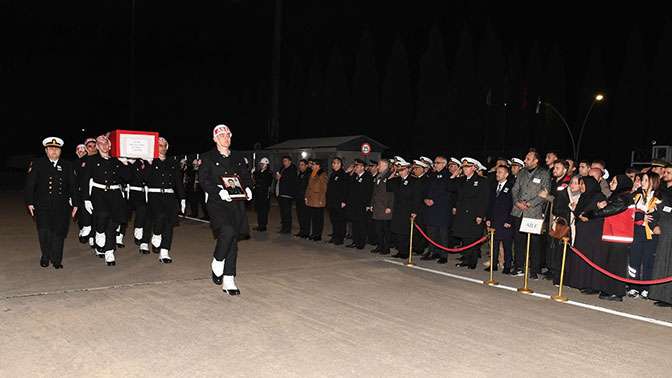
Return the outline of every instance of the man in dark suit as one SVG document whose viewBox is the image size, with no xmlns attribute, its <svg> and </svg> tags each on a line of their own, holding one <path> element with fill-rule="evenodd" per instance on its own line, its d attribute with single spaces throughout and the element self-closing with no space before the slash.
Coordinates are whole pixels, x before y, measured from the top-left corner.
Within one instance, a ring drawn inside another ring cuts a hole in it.
<svg viewBox="0 0 672 378">
<path fill-rule="evenodd" d="M 433 161 L 434 170 L 433 174 L 428 178 L 423 193 L 423 219 L 429 237 L 440 245 L 447 245 L 448 239 L 449 215 L 452 209 L 450 201 L 451 194 L 449 191 L 450 178 L 451 176 L 447 168 L 448 161 L 446 157 L 442 156 L 437 156 Z M 430 246 L 429 250 L 422 255 L 422 260 L 430 260 L 441 257 L 441 250 L 434 246 Z"/>
<path fill-rule="evenodd" d="M 394 193 L 394 208 L 391 225 L 391 229 L 395 236 L 398 253 L 391 257 L 400 258 L 408 258 L 410 233 L 410 217 L 415 219 L 422 205 L 422 194 L 417 178 L 411 176 L 409 171 L 410 163 L 399 157 L 395 157 L 396 164 L 398 168 L 396 173 L 388 182 L 387 191 Z"/>
<path fill-rule="evenodd" d="M 348 186 L 348 194 L 346 198 L 346 204 L 345 208 L 348 220 L 352 222 L 353 243 L 346 247 L 361 249 L 365 247 L 367 235 L 367 210 L 370 205 L 373 187 L 373 180 L 371 176 L 365 169 L 365 162 L 360 159 L 355 159 L 354 174 L 350 179 Z"/>
<path fill-rule="evenodd" d="M 495 254 L 493 261 L 494 265 L 493 270 L 497 271 L 499 245 L 501 244 L 504 250 L 504 261 L 503 274 L 510 274 L 513 261 L 513 253 L 512 249 L 513 241 L 513 231 L 512 226 L 514 221 L 511 212 L 513 205 L 511 190 L 515 182 L 509 179 L 510 171 L 506 165 L 501 165 L 496 168 L 496 183 L 491 193 L 486 222 L 487 227 L 495 228 L 493 253 Z"/>
<path fill-rule="evenodd" d="M 62 269 L 62 260 L 64 240 L 67 235 L 69 226 L 69 218 L 74 217 L 77 211 L 77 207 L 72 205 L 78 203 L 78 187 L 75 177 L 73 166 L 68 162 L 60 159 L 61 149 L 64 143 L 62 139 L 55 137 L 50 137 L 43 140 L 46 156 L 33 161 L 28 170 L 28 175 L 25 188 L 25 202 L 29 212 L 35 219 L 42 255 L 40 261 L 41 267 L 48 267 L 50 261 L 55 269 Z"/>
<path fill-rule="evenodd" d="M 481 177 L 476 174 L 477 167 L 482 166 L 476 159 L 466 157 L 462 159 L 463 177 L 458 185 L 457 198 L 456 206 L 453 210 L 455 217 L 453 226 L 453 230 L 455 237 L 461 240 L 464 246 L 471 244 L 483 236 L 483 228 L 488 205 L 489 195 L 487 178 Z M 463 260 L 458 266 L 475 269 L 480 253 L 480 245 L 464 251 Z"/>
<path fill-rule="evenodd" d="M 296 196 L 298 180 L 297 170 L 290 157 L 286 156 L 282 158 L 282 167 L 279 172 L 276 172 L 277 187 L 276 194 L 281 212 L 281 234 L 290 234 L 292 227 L 292 216 L 291 212 L 293 200 Z"/>
</svg>

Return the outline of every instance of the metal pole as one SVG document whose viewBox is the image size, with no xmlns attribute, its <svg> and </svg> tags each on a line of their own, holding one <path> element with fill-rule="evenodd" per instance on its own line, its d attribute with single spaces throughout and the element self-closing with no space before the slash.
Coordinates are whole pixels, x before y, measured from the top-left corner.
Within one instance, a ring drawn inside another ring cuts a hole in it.
<svg viewBox="0 0 672 378">
<path fill-rule="evenodd" d="M 528 285 L 529 275 L 529 259 L 530 251 L 531 233 L 528 233 L 527 242 L 526 254 L 525 267 L 524 280 L 524 284 L 523 288 L 518 288 L 517 291 L 524 294 L 529 294 L 533 293 L 533 290 L 529 289 Z"/>
<path fill-rule="evenodd" d="M 494 259 L 494 237 L 495 229 L 493 228 L 489 228 L 488 230 L 490 234 L 490 265 L 489 280 L 482 282 L 486 285 L 491 286 L 498 285 L 498 282 L 493 279 Z"/>
<path fill-rule="evenodd" d="M 566 121 L 565 119 L 559 111 L 551 104 L 547 102 L 543 102 L 544 104 L 545 105 L 552 109 L 553 111 L 558 117 L 562 122 L 566 128 L 570 137 L 571 142 L 572 146 L 573 157 L 575 161 L 578 160 L 578 155 L 577 146 L 575 142 L 573 134 L 569 125 Z"/>
<path fill-rule="evenodd" d="M 583 133 L 588 119 L 595 104 L 597 100 L 595 99 L 594 98 L 585 117 L 580 130 L 576 148 L 576 153 L 575 160 L 578 160 L 578 156 L 580 152 L 580 148 L 582 140 Z"/>
<path fill-rule="evenodd" d="M 563 250 L 561 270 L 558 294 L 551 296 L 551 299 L 558 302 L 565 302 L 569 299 L 565 296 L 563 296 L 563 288 L 565 268 L 566 259 L 566 255 L 569 238 L 567 237 L 563 237 Z"/>
<path fill-rule="evenodd" d="M 412 260 L 413 250 L 413 245 L 414 225 L 414 217 L 410 217 L 410 231 L 409 236 L 410 234 L 409 243 L 409 250 L 408 261 L 406 265 L 407 266 L 414 266 L 414 264 Z"/>
</svg>

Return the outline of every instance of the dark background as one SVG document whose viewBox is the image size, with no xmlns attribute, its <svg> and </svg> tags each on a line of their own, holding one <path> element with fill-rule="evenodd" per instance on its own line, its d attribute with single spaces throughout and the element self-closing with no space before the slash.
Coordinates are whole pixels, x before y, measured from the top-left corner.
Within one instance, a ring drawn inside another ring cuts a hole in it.
<svg viewBox="0 0 672 378">
<path fill-rule="evenodd" d="M 552 113 L 535 111 L 539 96 L 557 107 L 577 133 L 596 90 L 605 91 L 607 101 L 596 106 L 587 122 L 581 157 L 606 159 L 611 167 L 628 164 L 632 148 L 649 149 L 652 139 L 663 145 L 671 142 L 668 112 L 672 99 L 672 25 L 661 9 L 603 2 L 557 3 L 538 2 L 436 1 L 401 2 L 348 0 L 330 1 L 283 0 L 279 139 L 365 134 L 391 147 L 391 152 L 412 157 L 442 152 L 454 156 L 522 155 L 528 146 L 571 154 L 567 131 Z M 267 147 L 270 112 L 274 1 L 212 1 L 178 2 L 135 0 L 135 33 L 132 29 L 132 1 L 0 1 L 0 11 L 1 159 L 20 153 L 40 153 L 42 138 L 54 134 L 66 138 L 68 156 L 83 138 L 114 129 L 156 130 L 169 139 L 174 153 L 203 151 L 209 147 L 212 127 L 223 122 L 233 128 L 235 148 L 250 149 L 256 142 Z"/>
</svg>

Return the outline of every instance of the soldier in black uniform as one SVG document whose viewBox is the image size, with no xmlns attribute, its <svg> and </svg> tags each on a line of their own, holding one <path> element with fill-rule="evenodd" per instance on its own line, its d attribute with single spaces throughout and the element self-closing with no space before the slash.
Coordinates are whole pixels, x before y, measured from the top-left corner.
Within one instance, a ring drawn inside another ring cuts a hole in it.
<svg viewBox="0 0 672 378">
<path fill-rule="evenodd" d="M 85 244 L 88 242 L 91 231 L 90 219 L 90 215 L 86 211 L 81 200 L 81 194 L 79 197 L 80 201 L 76 205 L 77 209 L 78 207 L 77 219 L 79 230 L 78 236 L 80 243 Z M 75 154 L 76 152 L 77 159 L 74 164 L 75 174 L 77 181 L 77 188 L 78 194 L 82 191 L 77 178 L 81 175 L 80 174 L 81 164 L 87 156 L 87 149 L 85 144 L 79 144 L 76 148 Z M 89 216 L 88 222 L 88 226 L 83 225 L 84 220 L 79 218 L 84 218 L 85 216 Z M 83 227 L 87 227 L 86 229 Z"/>
<path fill-rule="evenodd" d="M 449 190 L 450 176 L 447 167 L 448 159 L 443 156 L 437 156 L 433 164 L 434 170 L 431 176 L 427 180 L 427 184 L 423 191 L 423 220 L 426 227 L 426 231 L 430 238 L 441 245 L 447 246 L 448 240 L 449 215 L 452 211 L 452 203 L 450 203 L 451 194 Z M 434 246 L 430 246 L 429 250 L 423 254 L 422 260 L 431 260 L 442 256 L 441 250 Z"/>
<path fill-rule="evenodd" d="M 273 181 L 273 175 L 270 169 L 270 162 L 268 158 L 264 157 L 260 160 L 259 169 L 254 172 L 253 177 L 254 187 L 253 192 L 255 209 L 257 213 L 258 224 L 253 230 L 264 232 L 267 230 L 268 218 L 270 207 L 270 198 L 271 188 Z"/>
<path fill-rule="evenodd" d="M 417 178 L 411 176 L 409 170 L 410 164 L 400 157 L 395 157 L 395 163 L 397 166 L 397 170 L 393 177 L 388 180 L 387 191 L 394 193 L 394 208 L 391 226 L 391 230 L 395 235 L 396 245 L 398 253 L 392 256 L 398 258 L 408 258 L 410 235 L 410 218 L 416 218 L 422 203 L 422 193 Z"/>
<path fill-rule="evenodd" d="M 311 232 L 310 219 L 310 212 L 305 201 L 306 191 L 312 171 L 308 165 L 308 161 L 304 159 L 299 161 L 297 181 L 296 211 L 300 229 L 298 233 L 294 236 L 305 239 L 309 238 Z"/>
<path fill-rule="evenodd" d="M 48 267 L 50 261 L 55 269 L 61 269 L 64 240 L 67 235 L 70 217 L 74 217 L 78 209 L 71 204 L 78 204 L 77 184 L 73 166 L 68 162 L 60 159 L 61 149 L 64 143 L 62 139 L 55 137 L 50 137 L 43 140 L 43 146 L 45 147 L 46 157 L 34 160 L 28 170 L 28 175 L 25 188 L 25 203 L 31 215 L 35 218 L 42 255 L 40 261 L 41 267 Z"/>
<path fill-rule="evenodd" d="M 376 223 L 373 219 L 373 209 L 371 205 L 367 212 L 367 219 L 366 223 L 367 231 L 367 244 L 375 246 L 376 251 L 378 248 L 378 237 L 376 233 Z M 367 172 L 371 175 L 372 183 L 375 183 L 378 175 L 378 161 L 374 160 L 369 160 L 367 167 Z M 372 186 L 372 196 L 373 194 L 373 184 Z"/>
<path fill-rule="evenodd" d="M 480 164 L 476 159 L 466 157 L 462 159 L 462 168 L 464 175 L 458 183 L 457 200 L 453 212 L 455 216 L 453 227 L 454 236 L 462 241 L 462 245 L 468 245 L 474 242 L 483 236 L 484 230 L 485 218 L 487 214 L 490 187 L 487 178 L 478 176 L 475 171 Z M 463 261 L 456 266 L 467 267 L 474 270 L 480 256 L 480 245 L 463 252 Z"/>
<path fill-rule="evenodd" d="M 134 240 L 139 249 L 140 254 L 149 254 L 149 232 L 144 230 L 149 230 L 148 226 L 147 207 L 147 196 L 145 188 L 144 172 L 148 164 L 142 159 L 138 159 L 130 163 L 131 179 L 126 188 L 126 197 L 128 201 L 128 219 L 132 218 L 130 213 L 135 212 L 134 225 Z"/>
<path fill-rule="evenodd" d="M 418 189 L 423 196 L 427 189 L 429 184 L 429 181 L 433 173 L 431 169 L 432 165 L 431 159 L 429 159 L 423 156 L 419 159 L 413 161 L 412 168 L 412 174 L 417 180 Z M 419 254 L 424 254 L 426 248 L 428 243 L 419 232 L 414 232 L 413 247 L 414 253 Z M 427 230 L 425 206 L 421 205 L 415 221 L 416 224 L 424 230 Z M 426 163 L 428 159 L 431 163 Z"/>
<path fill-rule="evenodd" d="M 352 222 L 352 230 L 353 242 L 346 247 L 351 248 L 356 248 L 361 250 L 365 247 L 367 235 L 367 213 L 370 205 L 373 187 L 373 180 L 371 176 L 365 169 L 365 162 L 360 159 L 355 159 L 354 173 L 349 182 L 347 190 L 346 204 L 345 208 L 348 220 Z"/>
<path fill-rule="evenodd" d="M 175 159 L 168 159 L 166 155 L 169 145 L 165 138 L 159 138 L 159 157 L 151 162 L 144 171 L 144 177 L 147 187 L 148 209 L 152 233 L 152 246 L 160 251 L 159 262 L 171 264 L 172 260 L 169 254 L 172 244 L 174 226 L 177 220 L 178 206 L 180 212 L 184 213 L 186 209 L 186 202 L 184 190 L 182 173 L 179 162 Z"/>
<path fill-rule="evenodd" d="M 83 179 L 86 163 L 91 156 L 97 155 L 96 139 L 92 138 L 87 138 L 84 143 L 86 152 L 84 156 L 79 157 L 75 168 L 75 172 L 77 176 L 78 190 L 80 201 L 78 205 L 77 221 L 80 230 L 79 237 L 81 243 L 88 243 L 91 248 L 95 251 L 94 235 L 93 230 L 93 216 L 85 209 L 83 201 L 84 196 L 83 195 L 84 191 L 88 191 L 88 182 L 84 182 Z"/>
<path fill-rule="evenodd" d="M 201 167 L 199 172 L 201 185 L 208 197 L 206 201 L 211 222 L 210 224 L 217 241 L 211 266 L 212 270 L 212 279 L 215 284 L 223 284 L 223 291 L 231 295 L 239 295 L 240 291 L 235 284 L 235 280 L 239 233 L 246 226 L 244 217 L 245 207 L 243 201 L 233 201 L 228 191 L 223 188 L 222 176 L 238 176 L 248 201 L 252 199 L 251 178 L 243 157 L 240 153 L 230 150 L 232 133 L 226 125 L 217 125 L 213 131 L 213 139 L 216 144 L 216 148 L 203 154 Z"/>
<path fill-rule="evenodd" d="M 332 236 L 329 242 L 338 245 L 342 245 L 345 237 L 346 229 L 346 223 L 345 204 L 349 175 L 343 169 L 343 162 L 341 158 L 337 157 L 332 160 L 332 172 L 329 178 L 326 195 L 327 199 L 327 207 L 329 211 L 330 220 L 332 224 Z"/>
<path fill-rule="evenodd" d="M 122 185 L 131 179 L 131 171 L 128 166 L 128 161 L 124 158 L 114 158 L 110 157 L 111 142 L 104 134 L 95 139 L 99 154 L 90 157 L 83 167 L 83 182 L 88 183 L 88 188 L 83 194 L 85 208 L 89 213 L 94 215 L 95 243 L 98 253 L 103 254 L 107 265 L 112 266 L 116 265 L 114 253 L 116 249 L 116 235 L 119 225 L 127 219 L 127 205 L 122 192 Z"/>
</svg>

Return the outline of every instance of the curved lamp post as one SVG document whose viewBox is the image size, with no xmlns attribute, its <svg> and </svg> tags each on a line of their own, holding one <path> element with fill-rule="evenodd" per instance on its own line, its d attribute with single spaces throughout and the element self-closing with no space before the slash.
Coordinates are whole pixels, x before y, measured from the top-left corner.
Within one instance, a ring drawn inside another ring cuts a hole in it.
<svg viewBox="0 0 672 378">
<path fill-rule="evenodd" d="M 539 109 L 541 104 L 545 105 L 553 111 L 562 122 L 566 128 L 569 135 L 572 147 L 573 157 L 574 160 L 577 161 L 579 157 L 580 147 L 584 130 L 592 110 L 596 103 L 601 102 L 605 99 L 605 94 L 599 93 L 595 95 L 581 126 L 579 133 L 578 141 L 575 141 L 573 133 L 570 126 L 560 112 L 550 103 L 541 100 L 541 98 L 538 99 L 536 113 L 539 114 Z"/>
</svg>

